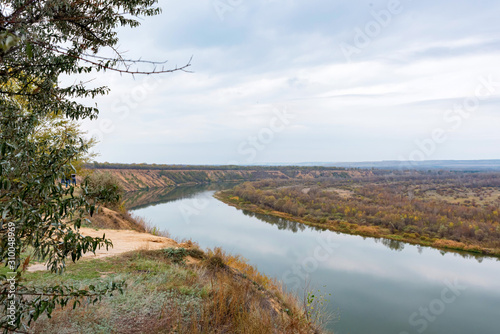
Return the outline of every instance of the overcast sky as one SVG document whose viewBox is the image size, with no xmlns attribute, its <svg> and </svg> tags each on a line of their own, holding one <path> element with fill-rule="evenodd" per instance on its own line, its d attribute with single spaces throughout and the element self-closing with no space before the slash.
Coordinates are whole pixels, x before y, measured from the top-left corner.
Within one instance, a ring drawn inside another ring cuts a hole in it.
<svg viewBox="0 0 500 334">
<path fill-rule="evenodd" d="M 159 16 L 145 19 L 140 28 L 120 30 L 120 49 L 127 57 L 169 61 L 166 66 L 184 65 L 193 55 L 191 73 L 178 73 L 134 78 L 107 72 L 104 76 L 98 75 L 91 85 L 107 84 L 113 92 L 95 100 L 101 111 L 99 120 L 83 124 L 101 142 L 95 149 L 99 154 L 98 161 L 138 163 L 241 164 L 272 162 L 317 162 L 456 159 L 500 159 L 500 145 L 500 2 L 496 0 L 403 0 L 399 1 L 267 0 L 159 0 L 164 12 Z"/>
</svg>

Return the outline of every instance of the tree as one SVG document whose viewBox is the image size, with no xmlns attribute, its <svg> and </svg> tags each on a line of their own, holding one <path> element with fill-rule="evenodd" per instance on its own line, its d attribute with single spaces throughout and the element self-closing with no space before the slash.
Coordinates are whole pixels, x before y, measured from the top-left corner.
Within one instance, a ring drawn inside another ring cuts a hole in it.
<svg viewBox="0 0 500 334">
<path fill-rule="evenodd" d="M 95 252 L 96 248 L 112 246 L 109 240 L 81 236 L 79 229 L 86 214 L 93 214 L 95 206 L 87 201 L 85 196 L 76 196 L 73 187 L 63 188 L 57 180 L 75 171 L 75 163 L 89 153 L 91 142 L 84 140 L 75 128 L 71 131 L 57 131 L 73 127 L 74 121 L 97 118 L 99 109 L 75 102 L 76 98 L 95 97 L 109 92 L 107 87 L 89 88 L 82 82 L 66 87 L 59 86 L 59 77 L 64 74 L 69 75 L 110 71 L 133 74 L 153 74 L 185 70 L 191 64 L 171 69 L 158 68 L 162 63 L 126 60 L 116 50 L 118 26 L 138 27 L 137 17 L 158 15 L 161 11 L 155 7 L 157 0 L 13 0 L 0 2 L 0 216 L 0 260 L 12 273 L 1 276 L 0 303 L 0 327 L 6 332 L 20 328 L 45 313 L 49 315 L 57 305 L 65 305 L 73 299 L 75 307 L 82 297 L 95 302 L 104 294 L 122 288 L 113 282 L 108 285 L 80 290 L 70 287 L 28 288 L 22 285 L 22 273 L 30 258 L 22 253 L 29 247 L 33 249 L 33 256 L 46 262 L 51 271 L 61 273 L 69 256 L 74 262 L 88 252 Z M 103 49 L 110 49 L 116 56 L 109 58 L 100 56 Z M 149 65 L 154 66 L 149 71 L 140 67 Z M 56 128 L 50 128 L 58 121 Z"/>
<path fill-rule="evenodd" d="M 86 138 L 87 132 L 83 131 L 79 122 L 67 118 L 60 114 L 53 113 L 40 120 L 34 130 L 32 139 L 39 148 L 44 147 L 57 147 L 61 148 L 65 146 L 69 138 L 80 138 L 85 146 L 90 149 L 96 145 L 98 141 L 94 138 Z M 78 174 L 84 171 L 84 165 L 90 163 L 97 155 L 96 153 L 88 151 L 81 151 L 72 159 L 72 164 Z"/>
<path fill-rule="evenodd" d="M 124 193 L 124 189 L 119 180 L 115 175 L 108 172 L 101 173 L 95 172 L 86 176 L 85 180 L 87 187 L 87 192 L 86 197 L 89 202 L 96 204 L 101 203 L 108 207 L 118 207 L 121 203 Z"/>
</svg>

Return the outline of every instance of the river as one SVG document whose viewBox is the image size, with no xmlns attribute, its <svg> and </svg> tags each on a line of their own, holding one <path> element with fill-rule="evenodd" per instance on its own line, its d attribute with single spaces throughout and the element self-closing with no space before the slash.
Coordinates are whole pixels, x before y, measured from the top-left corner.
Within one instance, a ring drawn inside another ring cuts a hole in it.
<svg viewBox="0 0 500 334">
<path fill-rule="evenodd" d="M 336 334 L 411 334 L 415 333 L 440 334 L 500 334 L 500 262 L 496 258 L 479 257 L 427 248 L 393 241 L 340 234 L 265 215 L 258 215 L 231 207 L 213 198 L 215 188 L 197 186 L 128 195 L 127 204 L 135 214 L 143 217 L 161 230 L 166 230 L 177 239 L 190 239 L 197 242 L 202 248 L 222 247 L 225 251 L 241 255 L 265 274 L 283 281 L 288 288 L 302 296 L 306 282 L 319 298 L 327 300 L 328 311 L 335 319 L 326 326 Z"/>
</svg>

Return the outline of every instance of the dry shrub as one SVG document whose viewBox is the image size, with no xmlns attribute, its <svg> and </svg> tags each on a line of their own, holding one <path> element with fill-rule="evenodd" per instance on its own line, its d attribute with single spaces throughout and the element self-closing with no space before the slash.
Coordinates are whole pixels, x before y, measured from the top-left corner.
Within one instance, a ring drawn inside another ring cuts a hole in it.
<svg viewBox="0 0 500 334">
<path fill-rule="evenodd" d="M 219 248 L 215 248 L 213 251 L 209 250 L 207 255 L 210 257 L 220 258 L 223 263 L 231 268 L 235 269 L 249 279 L 266 288 L 270 285 L 271 279 L 265 275 L 261 273 L 254 267 L 248 264 L 248 260 L 239 255 L 233 255 L 226 253 L 223 249 Z M 214 261 L 219 261 L 217 260 L 211 260 Z"/>
<path fill-rule="evenodd" d="M 438 239 L 440 240 L 436 240 L 433 244 L 433 247 L 444 248 L 458 249 L 462 249 L 466 246 L 465 245 L 464 243 L 451 240 L 443 239 Z"/>
<path fill-rule="evenodd" d="M 191 319 L 190 323 L 183 326 L 185 330 L 180 333 L 246 333 L 251 334 L 274 333 L 312 333 L 311 327 L 304 321 L 293 319 L 275 306 L 265 294 L 257 290 L 252 282 L 235 278 L 233 273 L 229 271 L 217 271 L 213 283 L 213 288 L 208 298 L 205 299 L 200 317 Z"/>
<path fill-rule="evenodd" d="M 295 297 L 284 290 L 281 285 L 259 273 L 245 262 L 240 257 L 229 255 L 220 249 L 209 251 L 205 254 L 197 248 L 185 249 L 185 255 L 202 259 L 187 265 L 183 260 L 173 266 L 171 259 L 165 251 L 141 251 L 124 254 L 114 261 L 120 261 L 119 266 L 126 274 L 128 285 L 124 295 L 105 299 L 102 303 L 73 311 L 68 308 L 56 310 L 52 319 L 45 319 L 36 324 L 33 332 L 38 333 L 185 333 L 193 334 L 210 333 L 280 334 L 297 333 L 320 333 L 307 318 L 303 309 Z M 138 274 L 131 274 L 132 268 L 143 266 Z"/>
</svg>

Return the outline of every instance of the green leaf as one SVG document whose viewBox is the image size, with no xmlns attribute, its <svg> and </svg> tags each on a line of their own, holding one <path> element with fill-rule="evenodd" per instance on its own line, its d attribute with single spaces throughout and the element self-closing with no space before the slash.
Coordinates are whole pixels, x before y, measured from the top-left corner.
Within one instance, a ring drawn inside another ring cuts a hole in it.
<svg viewBox="0 0 500 334">
<path fill-rule="evenodd" d="M 27 43 L 26 48 L 26 53 L 29 59 L 32 59 L 33 57 L 33 52 L 32 45 L 31 43 Z"/>
</svg>

